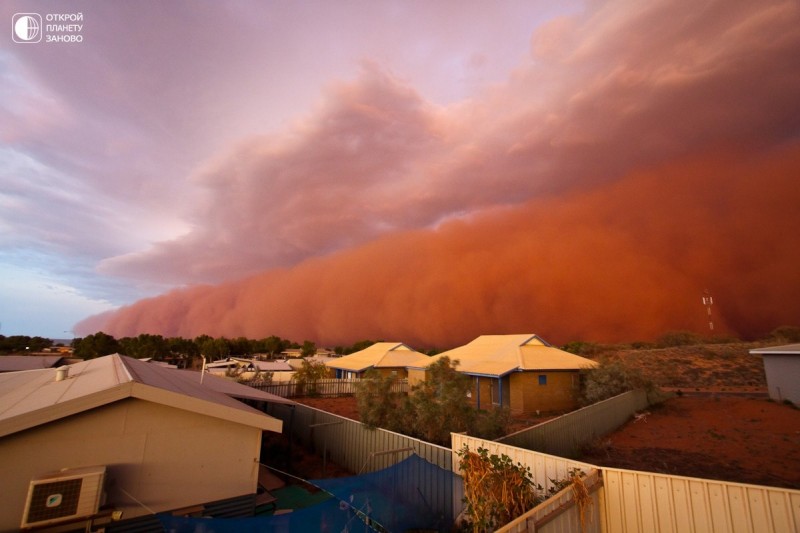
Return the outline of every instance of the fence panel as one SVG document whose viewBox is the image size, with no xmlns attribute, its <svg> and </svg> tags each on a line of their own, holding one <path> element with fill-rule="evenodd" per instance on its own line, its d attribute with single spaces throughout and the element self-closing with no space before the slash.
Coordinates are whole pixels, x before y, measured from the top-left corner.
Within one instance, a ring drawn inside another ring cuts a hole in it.
<svg viewBox="0 0 800 533">
<path fill-rule="evenodd" d="M 586 477 L 584 481 L 591 499 L 586 505 L 581 516 L 581 511 L 576 504 L 574 493 L 571 486 L 567 487 L 536 507 L 504 526 L 496 530 L 496 533 L 521 533 L 525 532 L 540 533 L 602 533 L 600 488 L 602 484 L 598 470 L 592 470 Z"/>
<path fill-rule="evenodd" d="M 490 455 L 507 455 L 513 462 L 522 464 L 530 468 L 534 481 L 542 485 L 545 491 L 550 491 L 555 482 L 567 478 L 571 470 L 578 469 L 585 473 L 597 468 L 593 465 L 512 446 L 502 443 L 480 439 L 462 434 L 451 434 L 452 442 L 453 463 L 455 471 L 458 471 L 458 458 L 456 454 L 466 445 L 472 451 L 477 451 L 479 447 L 486 449 Z"/>
<path fill-rule="evenodd" d="M 245 381 L 241 383 L 259 390 L 286 398 L 310 395 L 327 397 L 348 396 L 355 395 L 360 379 L 331 379 L 320 379 L 312 385 L 308 383 L 302 384 L 296 381 L 274 382 L 268 383 L 252 381 L 252 382 Z M 408 380 L 397 380 L 392 385 L 391 392 L 408 392 Z"/>
<path fill-rule="evenodd" d="M 634 413 L 649 406 L 646 391 L 640 390 L 627 392 L 617 396 L 580 409 L 527 429 L 509 435 L 496 440 L 505 444 L 549 454 L 573 458 L 579 456 L 581 448 L 598 438 L 611 432 L 625 423 Z"/>
<path fill-rule="evenodd" d="M 602 468 L 605 507 L 603 514 L 605 531 L 625 533 L 636 532 L 671 533 L 686 532 L 717 532 L 726 533 L 793 532 L 800 531 L 800 491 L 795 490 L 651 473 L 608 468 Z"/>
</svg>

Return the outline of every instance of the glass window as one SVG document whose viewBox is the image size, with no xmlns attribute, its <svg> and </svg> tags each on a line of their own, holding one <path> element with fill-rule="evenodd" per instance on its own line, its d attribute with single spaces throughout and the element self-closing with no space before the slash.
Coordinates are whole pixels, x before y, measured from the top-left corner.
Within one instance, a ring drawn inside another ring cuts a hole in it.
<svg viewBox="0 0 800 533">
<path fill-rule="evenodd" d="M 547 385 L 547 375 L 539 375 L 538 378 L 538 384 L 541 385 Z"/>
</svg>

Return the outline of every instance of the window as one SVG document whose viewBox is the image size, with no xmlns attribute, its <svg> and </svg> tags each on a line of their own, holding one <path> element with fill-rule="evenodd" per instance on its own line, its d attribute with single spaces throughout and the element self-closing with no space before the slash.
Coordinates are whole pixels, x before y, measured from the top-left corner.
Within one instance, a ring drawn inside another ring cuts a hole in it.
<svg viewBox="0 0 800 533">
<path fill-rule="evenodd" d="M 547 375 L 539 375 L 538 378 L 538 384 L 541 385 L 547 385 Z"/>
</svg>

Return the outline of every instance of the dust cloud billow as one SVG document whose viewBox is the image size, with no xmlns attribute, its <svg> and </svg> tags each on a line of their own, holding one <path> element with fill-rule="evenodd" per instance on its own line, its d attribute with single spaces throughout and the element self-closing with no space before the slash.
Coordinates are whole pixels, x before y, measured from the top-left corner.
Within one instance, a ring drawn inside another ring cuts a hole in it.
<svg viewBox="0 0 800 533">
<path fill-rule="evenodd" d="M 586 338 L 597 341 L 646 340 L 670 330 L 707 331 L 706 311 L 700 300 L 706 288 L 714 295 L 715 333 L 753 336 L 800 316 L 799 252 L 791 237 L 800 225 L 795 169 L 800 168 L 800 146 L 796 145 L 761 156 L 743 156 L 734 148 L 629 174 L 616 184 L 510 208 L 503 208 L 466 220 L 449 221 L 435 229 L 400 232 L 347 251 L 305 261 L 290 269 L 273 270 L 235 282 L 182 289 L 128 306 L 98 321 L 89 320 L 80 327 L 85 331 L 101 330 L 119 337 L 146 332 L 189 337 L 200 335 L 261 337 L 274 334 L 293 339 L 311 339 L 324 344 L 348 343 L 363 338 L 387 338 L 424 346 L 449 347 L 483 333 L 537 332 L 557 343 Z"/>
<path fill-rule="evenodd" d="M 436 106 L 400 77 L 367 60 L 356 79 L 331 85 L 318 107 L 280 136 L 252 138 L 230 148 L 195 172 L 192 181 L 207 193 L 194 212 L 189 233 L 143 250 L 107 259 L 99 266 L 103 273 L 141 281 L 187 286 L 84 321 L 77 331 L 133 335 L 144 332 L 189 336 L 200 334 L 258 337 L 272 334 L 330 344 L 369 338 L 395 339 L 423 346 L 449 346 L 483 333 L 534 331 L 553 341 L 647 339 L 669 330 L 708 328 L 701 296 L 706 288 L 714 295 L 715 332 L 751 336 L 800 318 L 800 282 L 792 239 L 798 227 L 797 193 L 800 74 L 800 7 L 796 2 L 714 1 L 700 9 L 691 1 L 589 3 L 585 11 L 550 21 L 532 35 L 529 55 L 505 82 L 457 104 Z"/>
</svg>

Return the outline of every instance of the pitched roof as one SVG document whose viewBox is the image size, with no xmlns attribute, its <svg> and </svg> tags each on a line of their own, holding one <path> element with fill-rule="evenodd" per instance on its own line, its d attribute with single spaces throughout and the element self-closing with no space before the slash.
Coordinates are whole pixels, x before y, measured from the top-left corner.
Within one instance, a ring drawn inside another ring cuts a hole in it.
<svg viewBox="0 0 800 533">
<path fill-rule="evenodd" d="M 516 335 L 483 335 L 464 345 L 432 357 L 422 369 L 446 356 L 453 360 L 459 360 L 458 370 L 463 373 L 476 375 L 501 376 L 518 371 L 575 370 L 598 366 L 596 362 L 553 347 L 535 334 L 520 334 Z"/>
<path fill-rule="evenodd" d="M 135 398 L 280 433 L 283 423 L 233 398 L 237 397 L 266 401 L 292 402 L 243 385 L 206 374 L 201 385 L 201 373 L 180 371 L 150 364 L 117 354 L 69 365 L 66 379 L 56 381 L 57 369 L 46 369 L 0 374 L 0 436 L 5 436 L 124 399 Z"/>
<path fill-rule="evenodd" d="M 361 372 L 371 368 L 403 368 L 423 364 L 430 358 L 426 355 L 416 351 L 403 343 L 393 342 L 378 342 L 358 352 L 325 362 L 326 367 L 356 372 Z"/>
<path fill-rule="evenodd" d="M 796 344 L 792 344 L 754 349 L 748 351 L 752 354 L 771 355 L 800 355 L 800 343 Z"/>
<path fill-rule="evenodd" d="M 0 372 L 12 372 L 48 368 L 54 367 L 63 360 L 63 356 L 58 355 L 52 356 L 24 355 L 10 355 L 8 356 L 0 356 Z"/>
</svg>

